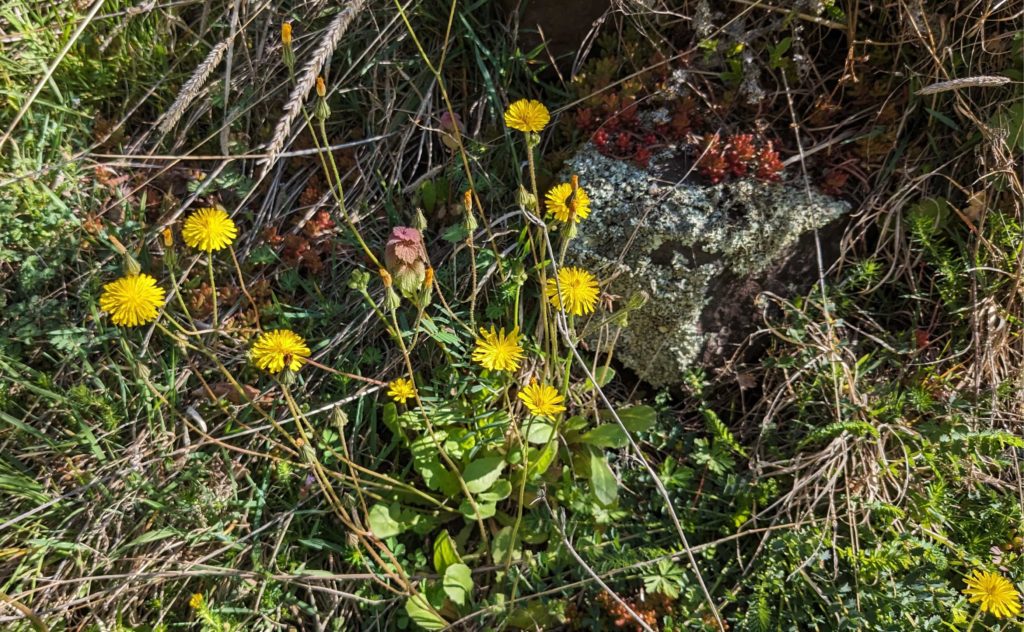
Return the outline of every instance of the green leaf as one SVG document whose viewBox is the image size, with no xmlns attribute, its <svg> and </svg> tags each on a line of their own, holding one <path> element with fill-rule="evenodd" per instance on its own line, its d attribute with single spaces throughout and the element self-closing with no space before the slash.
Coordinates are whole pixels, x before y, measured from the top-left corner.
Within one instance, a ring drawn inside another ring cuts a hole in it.
<svg viewBox="0 0 1024 632">
<path fill-rule="evenodd" d="M 467 599 L 472 593 L 473 587 L 473 582 L 470 568 L 464 564 L 460 563 L 450 565 L 444 572 L 443 585 L 445 594 L 455 603 L 461 606 L 466 605 Z"/>
<path fill-rule="evenodd" d="M 552 424 L 538 419 L 534 419 L 528 424 L 527 439 L 528 442 L 536 445 L 546 445 L 554 433 L 554 428 Z"/>
<path fill-rule="evenodd" d="M 492 502 L 485 502 L 476 498 L 476 506 L 479 511 L 479 517 L 468 499 L 463 499 L 459 506 L 459 510 L 466 518 L 472 520 L 492 518 L 496 512 L 496 504 Z"/>
<path fill-rule="evenodd" d="M 433 550 L 433 562 L 436 573 L 444 574 L 447 568 L 454 564 L 461 563 L 461 559 L 458 553 L 456 545 L 446 529 L 439 534 L 435 540 Z"/>
<path fill-rule="evenodd" d="M 433 610 L 422 593 L 418 593 L 407 600 L 405 607 L 406 612 L 413 622 L 421 628 L 428 630 L 441 630 L 448 626 L 448 622 L 445 620 Z"/>
<path fill-rule="evenodd" d="M 516 543 L 512 543 L 512 526 L 505 526 L 497 533 L 492 540 L 492 559 L 495 565 L 500 565 L 505 563 L 510 553 L 513 561 L 521 558 L 522 553 L 518 546 L 518 534 Z"/>
<path fill-rule="evenodd" d="M 616 376 L 616 372 L 613 368 L 601 366 L 594 371 L 594 377 L 598 387 L 603 387 L 609 383 Z M 594 381 L 589 378 L 585 381 L 584 390 L 586 391 L 594 390 L 595 386 Z"/>
<path fill-rule="evenodd" d="M 531 449 L 530 454 L 530 461 L 528 466 L 527 479 L 528 481 L 544 474 L 552 464 L 557 454 L 557 446 L 554 441 L 538 452 Z"/>
<path fill-rule="evenodd" d="M 504 458 L 497 456 L 479 458 L 467 465 L 463 474 L 467 489 L 472 493 L 476 494 L 488 490 L 499 478 L 505 466 Z"/>
<path fill-rule="evenodd" d="M 480 493 L 477 497 L 478 501 L 486 503 L 494 503 L 508 498 L 512 490 L 512 483 L 507 479 L 500 479 L 494 484 L 490 490 Z"/>
<path fill-rule="evenodd" d="M 654 408 L 647 406 L 633 406 L 616 411 L 624 426 L 631 432 L 643 432 L 653 427 L 657 419 L 657 413 Z M 604 410 L 599 415 L 602 420 L 614 422 L 614 417 L 610 411 Z"/>
<path fill-rule="evenodd" d="M 616 423 L 599 425 L 581 436 L 580 440 L 584 443 L 600 448 L 622 448 L 628 445 L 628 440 L 626 435 Z"/>
<path fill-rule="evenodd" d="M 435 184 L 429 180 L 425 180 L 420 186 L 419 195 L 420 193 L 420 200 L 426 213 L 433 213 L 436 206 L 437 198 L 437 190 Z"/>
<path fill-rule="evenodd" d="M 595 496 L 600 504 L 605 507 L 613 505 L 617 499 L 617 482 L 607 461 L 606 455 L 599 450 L 590 449 L 590 476 L 591 486 Z"/>
<path fill-rule="evenodd" d="M 401 521 L 401 509 L 399 503 L 392 503 L 389 507 L 377 502 L 370 510 L 369 515 L 369 522 L 371 530 L 377 538 L 384 539 L 398 535 L 407 529 L 410 525 L 403 525 Z"/>
</svg>

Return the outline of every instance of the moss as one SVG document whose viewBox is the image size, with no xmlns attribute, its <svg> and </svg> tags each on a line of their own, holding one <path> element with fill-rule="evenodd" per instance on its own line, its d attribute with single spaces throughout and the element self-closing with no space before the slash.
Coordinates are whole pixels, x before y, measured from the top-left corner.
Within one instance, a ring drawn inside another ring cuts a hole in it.
<svg viewBox="0 0 1024 632">
<path fill-rule="evenodd" d="M 680 384 L 682 373 L 698 357 L 708 337 L 700 330 L 700 316 L 713 297 L 708 296 L 709 287 L 724 275 L 746 278 L 757 275 L 788 255 L 802 234 L 830 223 L 849 210 L 848 204 L 794 185 L 741 180 L 708 186 L 689 183 L 679 184 L 658 174 L 666 170 L 664 157 L 648 172 L 627 163 L 608 158 L 588 146 L 567 162 L 566 170 L 578 175 L 591 200 L 591 214 L 580 226 L 578 236 L 570 243 L 569 258 L 609 281 L 606 291 L 625 298 L 642 291 L 650 295 L 647 305 L 630 315 L 629 324 L 617 343 L 617 359 L 655 387 Z"/>
</svg>

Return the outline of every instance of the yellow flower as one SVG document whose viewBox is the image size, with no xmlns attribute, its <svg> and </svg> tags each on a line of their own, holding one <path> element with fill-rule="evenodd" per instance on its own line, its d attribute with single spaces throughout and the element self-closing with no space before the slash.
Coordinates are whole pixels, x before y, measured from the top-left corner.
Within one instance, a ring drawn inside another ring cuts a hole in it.
<svg viewBox="0 0 1024 632">
<path fill-rule="evenodd" d="M 563 267 L 558 270 L 557 283 L 554 278 L 548 279 L 545 293 L 551 305 L 557 309 L 564 308 L 567 313 L 574 316 L 579 316 L 593 312 L 597 302 L 599 291 L 597 282 L 594 276 L 586 270 L 575 267 Z M 562 300 L 559 300 L 559 289 L 561 296 Z"/>
<path fill-rule="evenodd" d="M 963 591 L 968 597 L 970 602 L 980 604 L 981 612 L 989 612 L 998 618 L 1015 616 L 1021 612 L 1020 594 L 1008 580 L 996 573 L 975 570 L 966 580 L 967 587 Z"/>
<path fill-rule="evenodd" d="M 237 229 L 234 223 L 222 208 L 201 208 L 188 217 L 185 221 L 182 231 L 182 237 L 189 246 L 208 252 L 224 248 L 231 244 L 237 235 Z"/>
<path fill-rule="evenodd" d="M 284 46 L 290 46 L 292 42 L 292 26 L 290 22 L 283 22 L 281 25 L 281 41 Z"/>
<path fill-rule="evenodd" d="M 518 392 L 518 398 L 523 401 L 527 408 L 533 415 L 545 417 L 553 417 L 565 411 L 564 399 L 555 388 L 549 385 L 539 384 L 533 379 L 530 384 Z"/>
<path fill-rule="evenodd" d="M 547 209 L 557 220 L 563 223 L 569 223 L 570 217 L 574 223 L 578 223 L 590 214 L 590 200 L 588 195 L 582 187 L 578 187 L 574 197 L 572 183 L 563 183 L 555 186 L 548 191 L 545 197 Z"/>
<path fill-rule="evenodd" d="M 538 101 L 522 99 L 511 104 L 505 112 L 505 123 L 507 127 L 526 133 L 533 132 L 540 132 L 550 120 L 550 115 L 546 107 Z"/>
<path fill-rule="evenodd" d="M 283 370 L 286 366 L 293 371 L 297 371 L 302 365 L 302 358 L 309 357 L 310 351 L 302 337 L 289 330 L 275 330 L 260 335 L 251 350 L 252 358 L 258 367 L 271 373 L 277 373 Z"/>
<path fill-rule="evenodd" d="M 104 286 L 100 299 L 100 308 L 110 314 L 112 322 L 116 325 L 131 327 L 144 324 L 156 319 L 158 308 L 164 303 L 165 291 L 157 285 L 154 278 L 146 274 L 138 274 L 123 277 Z"/>
<path fill-rule="evenodd" d="M 405 378 L 399 378 L 389 383 L 388 396 L 397 402 L 405 404 L 408 399 L 416 397 L 416 390 L 412 381 Z"/>
<path fill-rule="evenodd" d="M 476 340 L 476 347 L 471 358 L 488 370 L 513 371 L 517 370 L 523 354 L 523 350 L 518 341 L 518 328 L 514 329 L 506 336 L 504 327 L 496 334 L 493 324 L 489 332 L 481 328 L 480 331 L 481 337 Z"/>
<path fill-rule="evenodd" d="M 188 603 L 191 609 L 197 610 L 203 607 L 204 603 L 204 596 L 200 593 L 195 593 L 191 595 Z"/>
</svg>

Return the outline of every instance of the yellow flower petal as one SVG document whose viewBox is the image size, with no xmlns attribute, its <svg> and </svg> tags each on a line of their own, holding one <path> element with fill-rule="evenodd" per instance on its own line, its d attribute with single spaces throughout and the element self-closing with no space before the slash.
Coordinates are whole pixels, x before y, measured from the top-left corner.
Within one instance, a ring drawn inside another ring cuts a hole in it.
<svg viewBox="0 0 1024 632">
<path fill-rule="evenodd" d="M 416 390 L 414 384 L 411 380 L 404 378 L 398 378 L 389 384 L 388 396 L 397 402 L 405 404 L 407 400 L 416 396 Z"/>
<path fill-rule="evenodd" d="M 981 611 L 990 613 L 999 618 L 1013 617 L 1019 614 L 1022 609 L 1020 595 L 1011 582 L 998 574 L 990 572 L 976 570 L 966 578 L 967 587 L 963 591 L 968 597 L 969 602 L 979 604 Z"/>
<path fill-rule="evenodd" d="M 100 299 L 100 308 L 110 314 L 114 325 L 132 327 L 150 322 L 156 319 L 159 309 L 164 303 L 165 291 L 157 285 L 154 278 L 146 274 L 125 276 L 104 286 Z"/>
<path fill-rule="evenodd" d="M 283 370 L 286 366 L 292 371 L 297 371 L 303 365 L 303 359 L 309 357 L 311 353 L 303 338 L 289 330 L 274 330 L 260 335 L 251 350 L 252 361 L 261 369 L 273 373 L 277 373 Z"/>
<path fill-rule="evenodd" d="M 508 371 L 516 371 L 523 355 L 523 351 L 518 341 L 519 329 L 514 329 L 506 335 L 503 327 L 498 334 L 492 324 L 490 331 L 480 330 L 480 337 L 476 342 L 476 347 L 472 355 L 473 360 L 489 370 Z"/>
<path fill-rule="evenodd" d="M 507 127 L 526 133 L 532 132 L 536 133 L 542 131 L 550 120 L 550 115 L 546 107 L 538 101 L 534 100 L 521 99 L 511 104 L 505 112 L 505 123 Z"/>
<path fill-rule="evenodd" d="M 225 211 L 219 208 L 201 208 L 188 217 L 185 221 L 182 230 L 182 239 L 191 247 L 208 252 L 225 248 L 232 243 L 237 236 L 238 232 L 234 223 Z"/>
<path fill-rule="evenodd" d="M 527 408 L 533 415 L 545 417 L 553 417 L 565 411 L 564 399 L 553 386 L 540 384 L 534 380 L 518 393 L 518 398 L 523 401 Z"/>
<path fill-rule="evenodd" d="M 594 312 L 599 294 L 599 288 L 595 277 L 584 269 L 573 267 L 563 267 L 558 270 L 557 281 L 553 278 L 547 280 L 545 293 L 552 306 L 559 310 L 563 307 L 567 313 L 574 316 L 579 316 Z"/>
<path fill-rule="evenodd" d="M 574 223 L 578 223 L 590 214 L 590 199 L 586 191 L 581 187 L 577 187 L 575 196 L 573 196 L 573 186 L 569 183 L 562 183 L 551 188 L 544 197 L 548 211 L 559 221 L 567 224 L 571 219 Z"/>
</svg>

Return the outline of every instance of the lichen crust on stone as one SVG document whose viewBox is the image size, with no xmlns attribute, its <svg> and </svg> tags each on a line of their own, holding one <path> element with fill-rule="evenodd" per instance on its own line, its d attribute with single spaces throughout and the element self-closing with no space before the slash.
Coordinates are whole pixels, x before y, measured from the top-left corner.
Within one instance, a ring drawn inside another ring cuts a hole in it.
<svg viewBox="0 0 1024 632">
<path fill-rule="evenodd" d="M 683 373 L 699 355 L 708 337 L 700 328 L 701 314 L 710 299 L 708 289 L 722 275 L 739 278 L 754 277 L 787 256 L 803 234 L 832 222 L 850 210 L 848 204 L 800 186 L 743 179 L 712 185 L 677 183 L 658 174 L 667 156 L 656 157 L 650 171 L 602 155 L 589 144 L 566 162 L 566 172 L 578 175 L 591 200 L 591 215 L 580 225 L 578 235 L 570 243 L 568 255 L 573 264 L 585 266 L 607 282 L 606 291 L 623 299 L 644 290 L 651 300 L 629 316 L 629 326 L 621 333 L 616 346 L 616 358 L 653 386 L 682 384 Z"/>
</svg>

